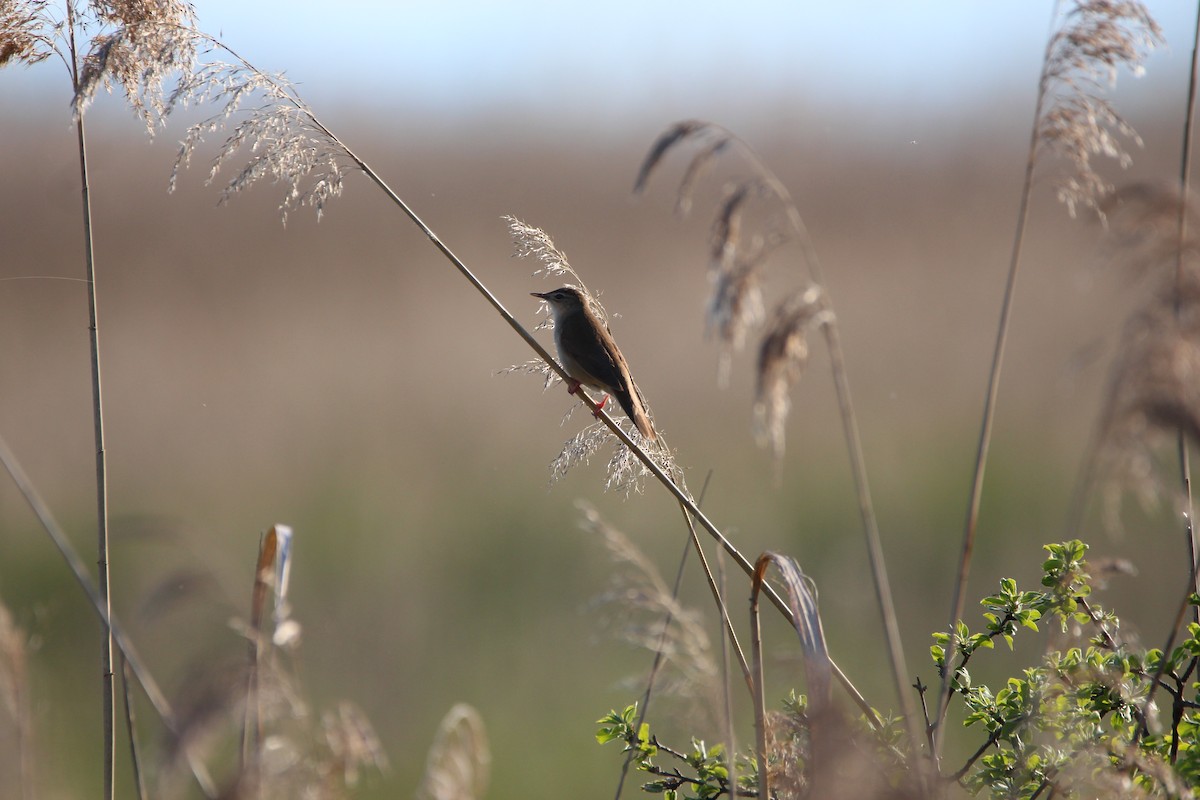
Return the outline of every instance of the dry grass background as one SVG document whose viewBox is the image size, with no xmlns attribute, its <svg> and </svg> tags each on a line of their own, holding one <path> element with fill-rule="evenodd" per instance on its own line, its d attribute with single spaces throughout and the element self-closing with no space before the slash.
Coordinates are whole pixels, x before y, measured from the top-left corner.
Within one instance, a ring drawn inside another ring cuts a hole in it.
<svg viewBox="0 0 1200 800">
<path fill-rule="evenodd" d="M 408 794 L 440 716 L 459 700 L 479 707 L 496 751 L 493 797 L 538 797 L 616 780 L 617 755 L 594 746 L 591 720 L 634 697 L 614 682 L 648 660 L 594 640 L 584 606 L 608 571 L 601 546 L 578 533 L 574 500 L 587 497 L 671 572 L 684 535 L 674 505 L 654 488 L 629 500 L 601 495 L 602 464 L 578 471 L 548 491 L 546 465 L 585 418 L 580 411 L 560 429 L 567 397 L 528 378 L 494 374 L 529 354 L 411 226 L 355 176 L 321 222 L 300 211 L 281 229 L 271 188 L 264 185 L 220 208 L 195 169 L 167 196 L 173 136 L 148 144 L 127 117 L 103 111 L 90 119 L 117 610 L 168 687 L 188 685 L 196 663 L 222 664 L 243 650 L 225 622 L 246 612 L 258 532 L 277 520 L 296 527 L 295 616 L 306 626 L 300 666 L 318 706 L 346 696 L 373 719 L 395 769 L 370 790 L 379 797 Z M 629 191 L 644 150 L 668 120 L 637 120 L 618 134 L 541 135 L 486 115 L 444 128 L 343 109 L 337 128 L 524 321 L 534 322 L 532 265 L 512 260 L 503 213 L 545 228 L 618 318 L 613 330 L 694 488 L 714 470 L 704 508 L 749 555 L 769 547 L 794 555 L 819 584 L 832 653 L 878 707 L 894 707 L 826 365 L 818 355 L 795 395 L 782 486 L 775 487 L 769 455 L 751 444 L 752 359 L 736 361 L 730 390 L 716 389 L 717 350 L 703 339 L 705 213 L 681 224 L 671 216 L 671 183 L 663 177 L 637 202 Z M 931 119 L 830 107 L 728 125 L 753 144 L 792 190 L 820 251 L 838 314 L 911 669 L 931 684 L 928 632 L 944 626 L 1020 179 L 1029 102 L 1018 97 Z M 1045 187 L 1037 195 L 999 410 L 971 597 L 991 589 L 1000 575 L 1035 576 L 1042 542 L 1063 539 L 1067 503 L 1132 285 L 1103 266 L 1097 224 L 1071 220 Z M 93 461 L 84 285 L 66 280 L 82 274 L 77 177 L 64 109 L 8 104 L 0 131 L 0 428 L 85 554 L 91 551 Z M 10 485 L 0 484 L 0 596 L 38 641 L 32 664 L 40 781 L 47 797 L 84 795 L 98 760 L 92 617 Z M 1182 550 L 1165 510 L 1149 522 L 1131 507 L 1125 537 L 1083 530 L 1096 555 L 1130 555 L 1143 572 L 1116 584 L 1106 599 L 1154 644 L 1184 582 Z M 1148 143 L 1128 177 L 1172 175 L 1178 129 L 1174 105 L 1129 115 Z M 161 580 L 198 566 L 211 577 L 174 593 L 151 594 Z M 781 688 L 796 668 L 785 659 L 773 667 Z"/>
</svg>

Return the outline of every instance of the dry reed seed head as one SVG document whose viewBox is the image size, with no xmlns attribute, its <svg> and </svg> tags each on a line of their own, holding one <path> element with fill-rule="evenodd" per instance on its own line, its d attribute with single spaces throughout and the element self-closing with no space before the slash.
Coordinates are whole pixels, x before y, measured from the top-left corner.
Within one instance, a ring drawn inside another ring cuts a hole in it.
<svg viewBox="0 0 1200 800">
<path fill-rule="evenodd" d="M 589 463 L 591 458 L 610 437 L 611 433 L 603 423 L 597 422 L 587 426 L 565 442 L 562 451 L 550 464 L 551 485 L 562 479 L 574 467 L 580 464 Z"/>
<path fill-rule="evenodd" d="M 21 727 L 27 720 L 28 709 L 26 703 L 28 689 L 27 656 L 27 640 L 24 633 L 17 625 L 7 607 L 0 603 L 0 701 L 8 714 Z"/>
<path fill-rule="evenodd" d="M 41 0 L 3 0 L 0 4 L 0 68 L 11 62 L 23 63 L 28 66 L 44 60 L 54 52 L 53 35 L 55 24 L 48 14 L 48 3 Z"/>
<path fill-rule="evenodd" d="M 1051 38 L 1039 88 L 1042 112 L 1038 122 L 1037 144 L 1070 161 L 1074 172 L 1058 180 L 1057 195 L 1074 217 L 1080 205 L 1099 211 L 1100 201 L 1111 187 L 1095 170 L 1090 158 L 1099 154 L 1117 160 L 1124 168 L 1131 161 L 1120 140 L 1126 138 L 1141 146 L 1137 133 L 1099 96 L 1105 84 L 1114 84 L 1120 67 L 1128 68 L 1136 77 L 1144 72 L 1144 61 L 1149 51 L 1164 41 L 1161 30 L 1141 1 L 1115 2 L 1108 0 L 1077 0 Z"/>
<path fill-rule="evenodd" d="M 743 211 L 747 203 L 762 187 L 758 181 L 752 180 L 736 184 L 728 188 L 714 216 L 710 233 L 710 259 L 711 269 L 718 271 L 724 270 L 736 260 L 736 255 L 742 239 Z"/>
<path fill-rule="evenodd" d="M 606 467 L 606 475 L 605 490 L 621 492 L 627 497 L 634 493 L 640 494 L 644 489 L 646 480 L 652 476 L 650 469 L 634 455 L 633 451 L 614 437 L 616 444 L 615 450 Z M 641 435 L 632 421 L 623 418 L 617 421 L 617 425 L 636 444 L 641 448 L 660 469 L 677 482 L 681 482 L 682 476 L 671 451 L 665 446 L 661 436 L 655 442 L 651 442 Z"/>
<path fill-rule="evenodd" d="M 755 434 L 761 446 L 770 445 L 777 459 L 781 459 L 784 451 L 786 421 L 790 408 L 790 388 L 801 379 L 809 351 L 807 338 L 810 328 L 831 322 L 831 313 L 825 306 L 823 293 L 818 286 L 814 285 L 794 293 L 781 302 L 772 316 L 760 346 L 757 367 L 755 414 Z"/>
<path fill-rule="evenodd" d="M 560 382 L 561 378 L 545 360 L 538 358 L 500 370 L 497 374 L 509 374 L 522 373 L 541 377 L 543 381 L 543 391 Z M 534 329 L 541 329 L 545 323 L 541 323 Z"/>
<path fill-rule="evenodd" d="M 594 455 L 606 444 L 613 444 L 614 450 L 606 465 L 605 491 L 621 491 L 626 495 L 643 491 L 645 480 L 652 475 L 648 468 L 611 431 L 603 422 L 597 421 L 588 425 L 565 442 L 560 453 L 549 465 L 551 485 L 564 478 L 571 469 L 581 464 L 589 463 Z M 673 477 L 678 477 L 678 468 L 670 451 L 662 446 L 655 447 L 641 435 L 630 420 L 622 418 L 615 421 L 622 431 L 641 447 L 662 470 Z M 569 411 L 563 422 L 571 415 Z"/>
<path fill-rule="evenodd" d="M 1180 244 L 1180 210 L 1186 214 L 1186 231 L 1183 243 L 1185 257 L 1190 261 L 1195 260 L 1197 237 L 1200 233 L 1200 207 L 1194 194 L 1189 191 L 1185 208 L 1181 208 L 1181 194 L 1178 180 L 1152 182 L 1136 182 L 1120 186 L 1105 198 L 1099 209 L 1106 226 L 1107 242 L 1113 254 L 1112 260 L 1136 275 L 1165 271 L 1173 273 Z"/>
<path fill-rule="evenodd" d="M 748 246 L 733 254 L 729 262 L 710 271 L 710 281 L 714 284 L 706 317 L 708 332 L 716 331 L 718 337 L 727 348 L 739 351 L 743 346 L 747 333 L 762 325 L 765 318 L 762 287 L 766 261 L 774 251 L 790 239 L 786 234 L 777 231 L 768 236 L 755 235 Z"/>
<path fill-rule="evenodd" d="M 533 258 L 542 265 L 531 273 L 536 277 L 567 277 L 570 281 L 565 286 L 579 290 L 588 301 L 589 306 L 599 319 L 607 325 L 609 320 L 607 313 L 595 296 L 586 286 L 578 274 L 571 266 L 565 254 L 557 248 L 551 237 L 542 229 L 530 225 L 513 216 L 507 215 L 501 218 L 507 222 L 514 245 L 514 256 L 522 259 Z M 553 329 L 553 317 L 546 302 L 541 300 L 538 310 L 546 312 L 547 318 L 536 326 L 534 330 Z"/>
<path fill-rule="evenodd" d="M 680 602 L 653 562 L 623 533 L 606 522 L 592 506 L 581 503 L 581 527 L 587 534 L 601 538 L 613 564 L 606 587 L 588 602 L 589 609 L 600 612 L 600 623 L 606 633 L 631 646 L 662 654 L 666 670 L 659 688 L 667 694 L 707 701 L 699 704 L 688 704 L 705 713 L 719 708 L 719 672 L 702 614 Z"/>
<path fill-rule="evenodd" d="M 186 76 L 196 68 L 203 39 L 195 27 L 195 13 L 190 4 L 166 0 L 158 2 L 107 2 L 94 5 L 98 18 L 107 25 L 117 25 L 116 29 L 95 36 L 83 61 L 74 102 L 75 114 L 83 113 L 101 87 L 111 91 L 114 84 L 122 88 L 132 109 L 144 122 L 150 135 L 163 124 L 172 106 L 165 88 L 171 76 Z"/>
<path fill-rule="evenodd" d="M 489 782 L 492 757 L 485 727 L 479 714 L 471 705 L 460 703 L 454 706 L 442 720 L 427 756 L 425 771 L 416 794 L 417 800 L 478 800 L 484 796 Z"/>
<path fill-rule="evenodd" d="M 504 216 L 513 240 L 514 248 L 514 256 L 523 259 L 532 258 L 542 265 L 531 274 L 535 276 L 565 276 L 582 283 L 563 252 L 559 250 L 549 235 L 542 229 L 532 226 L 513 216 Z"/>
<path fill-rule="evenodd" d="M 710 332 L 715 332 L 720 341 L 737 351 L 743 347 L 747 333 L 761 325 L 765 317 L 760 264 L 753 262 L 741 262 L 732 268 L 711 274 L 710 279 L 714 285 L 707 315 L 707 327 Z"/>
<path fill-rule="evenodd" d="M 656 139 L 639 169 L 634 188 L 635 194 L 643 191 L 652 173 L 669 151 L 680 143 L 711 128 L 710 124 L 697 120 L 688 120 L 673 124 Z"/>
<path fill-rule="evenodd" d="M 783 800 L 798 800 L 808 796 L 808 767 L 810 763 L 810 738 L 807 724 L 802 718 L 790 712 L 772 710 L 767 712 L 764 721 L 767 754 L 766 764 L 773 796 Z"/>
<path fill-rule="evenodd" d="M 388 771 L 388 760 L 374 729 L 366 715 L 358 706 L 347 701 L 341 701 L 335 711 L 328 711 L 323 714 L 321 728 L 329 756 L 329 766 L 340 775 L 340 783 L 349 787 L 357 785 L 363 770 Z"/>
<path fill-rule="evenodd" d="M 1141 312 L 1133 317 L 1122 338 L 1118 362 L 1139 356 L 1129 356 L 1149 335 L 1146 331 L 1168 329 L 1155 320 L 1164 315 L 1175 320 L 1173 327 L 1186 332 L 1200 327 L 1200 253 L 1197 248 L 1197 237 L 1200 227 L 1195 198 L 1189 196 L 1182 207 L 1178 182 L 1140 183 L 1122 187 L 1110 196 L 1102 209 L 1107 219 L 1109 262 L 1116 264 L 1132 275 L 1147 282 L 1151 291 Z M 1180 228 L 1180 212 L 1186 213 L 1184 229 Z"/>
<path fill-rule="evenodd" d="M 1152 506 L 1165 489 L 1156 454 L 1170 443 L 1179 430 L 1200 442 L 1200 318 L 1194 313 L 1185 313 L 1181 320 L 1168 303 L 1157 302 L 1133 318 L 1125 327 L 1121 350 L 1115 361 L 1100 426 L 1097 466 L 1105 480 L 1105 521 L 1114 528 L 1119 517 L 1120 496 L 1129 490 L 1137 494 L 1145 505 Z"/>
<path fill-rule="evenodd" d="M 220 202 L 225 203 L 235 194 L 268 177 L 285 188 L 279 207 L 285 225 L 289 212 L 303 206 L 315 208 L 319 220 L 329 202 L 342 194 L 346 173 L 359 168 L 342 144 L 322 125 L 285 76 L 263 72 L 244 61 L 229 63 L 215 60 L 200 65 L 182 76 L 167 102 L 167 113 L 177 107 L 215 105 L 218 111 L 190 127 L 181 143 L 169 183 L 174 189 L 180 170 L 189 164 L 192 154 L 208 135 L 222 129 L 254 99 L 254 106 L 229 132 L 212 161 L 206 182 L 212 184 L 221 170 L 241 153 L 248 155 L 245 165 L 223 186 Z M 223 47 L 214 40 L 205 40 L 217 49 Z"/>
<path fill-rule="evenodd" d="M 733 141 L 730 135 L 718 134 L 691 159 L 680 181 L 677 191 L 675 211 L 681 217 L 685 217 L 690 213 L 695 188 L 706 174 L 711 172 L 719 157 Z"/>
</svg>

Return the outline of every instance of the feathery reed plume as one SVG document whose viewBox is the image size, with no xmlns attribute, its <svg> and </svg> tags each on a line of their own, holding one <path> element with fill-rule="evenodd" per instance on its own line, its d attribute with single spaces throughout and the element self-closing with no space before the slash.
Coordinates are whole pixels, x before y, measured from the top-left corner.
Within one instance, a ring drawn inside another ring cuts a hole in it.
<svg viewBox="0 0 1200 800">
<path fill-rule="evenodd" d="M 772 447 L 778 464 L 782 459 L 785 440 L 784 429 L 790 406 L 790 388 L 801 379 L 808 356 L 808 332 L 829 318 L 828 312 L 822 306 L 820 288 L 815 285 L 786 297 L 772 316 L 772 321 L 761 342 L 758 357 L 755 411 L 756 433 L 759 441 Z"/>
<path fill-rule="evenodd" d="M 1128 139 L 1140 147 L 1142 142 L 1135 130 L 1117 113 L 1109 101 L 1102 96 L 1105 87 L 1114 85 L 1121 66 L 1141 76 L 1147 53 L 1163 42 L 1162 30 L 1141 2 L 1134 0 L 1077 0 L 1049 41 L 1039 85 L 1039 110 L 1035 131 L 1036 147 L 1067 160 L 1073 168 L 1056 179 L 1057 197 L 1074 217 L 1080 207 L 1100 210 L 1100 203 L 1112 187 L 1096 170 L 1091 157 L 1099 155 L 1113 159 L 1126 168 L 1132 161 L 1121 140 Z"/>
<path fill-rule="evenodd" d="M 1154 505 L 1166 487 L 1157 456 L 1172 437 L 1180 432 L 1195 441 L 1200 440 L 1200 257 L 1193 241 L 1186 241 L 1180 253 L 1178 221 L 1181 201 L 1178 190 L 1170 187 L 1138 185 L 1116 192 L 1110 204 L 1112 219 L 1110 227 L 1114 259 L 1149 282 L 1149 292 L 1123 327 L 1091 455 L 1076 500 L 1077 510 L 1094 477 L 1103 481 L 1106 524 L 1118 528 L 1120 500 L 1124 491 L 1133 491 L 1145 505 Z"/>
<path fill-rule="evenodd" d="M 320 731 L 322 735 L 327 760 L 320 772 L 339 790 L 335 796 L 342 796 L 341 788 L 355 788 L 362 779 L 362 773 L 367 770 L 387 772 L 389 768 L 387 756 L 368 718 L 361 708 L 348 701 L 340 701 L 334 710 L 325 711 L 322 715 Z"/>
<path fill-rule="evenodd" d="M 190 3 L 173 0 L 105 0 L 91 4 L 98 22 L 110 31 L 96 34 L 82 64 L 74 100 L 75 114 L 82 114 L 102 87 L 110 91 L 115 83 L 123 89 L 129 106 L 142 120 L 151 136 L 164 123 L 171 105 L 164 89 L 172 75 L 189 76 L 196 67 L 200 39 L 195 28 L 195 12 Z"/>
<path fill-rule="evenodd" d="M 734 179 L 726 185 L 713 215 L 709 237 L 709 278 L 713 288 L 707 311 L 707 328 L 722 344 L 722 377 L 727 373 L 730 354 L 742 348 L 748 335 L 764 323 L 762 292 L 766 263 L 772 254 L 788 243 L 799 242 L 807 261 L 814 255 L 807 234 L 783 185 L 763 167 L 745 143 L 726 130 L 706 122 L 688 120 L 669 127 L 652 146 L 640 168 L 635 183 L 635 193 L 641 193 L 667 154 L 673 149 L 694 142 L 695 148 L 676 191 L 676 211 L 683 216 L 690 211 L 698 184 L 724 153 L 740 152 L 750 164 L 750 175 Z M 760 229 L 747 228 L 747 214 L 762 209 Z M 777 218 L 781 207 L 785 222 Z"/>
<path fill-rule="evenodd" d="M 507 223 L 514 248 L 513 257 L 524 259 L 534 259 L 543 265 L 531 273 L 534 277 L 566 277 L 575 285 L 583 289 L 590 295 L 582 279 L 570 264 L 565 254 L 557 246 L 544 230 L 530 225 L 512 215 L 506 215 L 501 218 Z"/>
<path fill-rule="evenodd" d="M 571 469 L 581 464 L 589 464 L 594 456 L 605 446 L 613 443 L 614 437 L 610 429 L 601 422 L 593 422 L 563 443 L 562 451 L 549 464 L 551 485 L 564 478 Z M 651 474 L 645 465 L 635 458 L 630 450 L 618 441 L 606 465 L 605 491 L 616 491 L 624 494 L 641 493 L 646 478 Z M 615 423 L 639 445 L 649 446 L 630 420 L 622 419 Z M 663 470 L 675 472 L 677 468 L 672 460 L 660 457 L 659 448 L 654 448 L 655 460 Z M 564 423 L 578 406 L 571 408 L 564 417 Z"/>
<path fill-rule="evenodd" d="M 589 603 L 590 608 L 602 611 L 601 624 L 608 633 L 619 640 L 661 656 L 658 688 L 666 694 L 687 699 L 689 709 L 715 713 L 721 708 L 719 671 L 701 615 L 695 610 L 682 604 L 657 568 L 629 538 L 608 523 L 593 509 L 586 507 L 580 524 L 585 532 L 601 539 L 613 564 L 607 587 Z M 704 718 L 703 723 L 714 724 L 716 719 Z"/>
<path fill-rule="evenodd" d="M 62 60 L 71 80 L 80 179 L 85 268 L 89 306 L 93 423 L 95 441 L 98 592 L 107 612 L 110 603 L 107 464 L 101 379 L 98 313 L 91 194 L 84 112 L 98 89 L 119 84 L 125 91 L 130 108 L 143 119 L 150 134 L 171 105 L 163 95 L 167 78 L 176 71 L 190 72 L 196 61 L 194 14 L 190 4 L 176 0 L 96 0 L 85 5 L 73 0 L 64 0 L 64 17 L 56 20 L 48 3 L 9 0 L 0 13 L 0 66 L 13 60 L 29 64 L 54 53 Z M 113 635 L 111 629 L 104 630 L 100 662 L 104 769 L 102 798 L 112 798 L 115 784 Z"/>
<path fill-rule="evenodd" d="M 11 62 L 33 65 L 49 57 L 55 51 L 52 35 L 54 24 L 48 13 L 48 0 L 9 0 L 0 5 L 0 68 Z"/>
<path fill-rule="evenodd" d="M 0 707 L 6 711 L 13 724 L 16 769 L 8 773 L 16 775 L 20 789 L 20 796 L 25 800 L 31 800 L 35 797 L 34 776 L 32 715 L 29 696 L 28 647 L 26 634 L 18 627 L 7 607 L 0 602 Z"/>
<path fill-rule="evenodd" d="M 482 800 L 490 780 L 491 754 L 485 727 L 477 710 L 468 704 L 460 703 L 452 707 L 441 722 L 427 756 L 424 774 L 416 794 L 417 800 Z"/>
<path fill-rule="evenodd" d="M 676 210 L 683 215 L 690 210 L 698 182 L 724 153 L 740 155 L 748 170 L 726 182 L 710 223 L 708 273 L 711 290 L 706 316 L 706 330 L 718 340 L 721 348 L 718 370 L 719 384 L 727 385 L 733 354 L 743 349 L 751 335 L 760 337 L 754 422 L 755 439 L 762 446 L 771 448 L 778 469 L 782 467 L 791 389 L 797 381 L 807 353 L 806 331 L 816 324 L 828 324 L 827 338 L 836 345 L 835 318 L 821 279 L 818 260 L 807 230 L 786 188 L 747 145 L 730 132 L 710 123 L 692 120 L 675 123 L 660 135 L 643 161 L 635 181 L 635 192 L 642 192 L 669 152 L 690 143 L 695 147 L 676 192 Z M 793 275 L 782 276 L 797 285 L 779 290 L 787 297 L 769 316 L 764 309 L 764 290 L 767 284 L 767 267 L 771 257 L 790 244 L 798 249 L 809 276 L 806 282 Z M 834 371 L 840 394 L 848 406 L 848 389 Z M 806 301 L 808 297 L 813 307 L 799 311 Z"/>
<path fill-rule="evenodd" d="M 1194 194 L 1182 197 L 1178 181 L 1139 182 L 1121 185 L 1106 196 L 1099 209 L 1104 222 L 1106 266 L 1115 267 L 1137 278 L 1147 277 L 1157 285 L 1168 279 L 1173 280 L 1177 254 L 1181 248 L 1186 255 L 1197 250 L 1197 237 L 1200 233 L 1200 207 Z M 1179 241 L 1181 212 L 1188 216 L 1184 241 Z"/>
<path fill-rule="evenodd" d="M 248 154 L 244 165 L 224 184 L 219 198 L 222 203 L 266 177 L 285 188 L 279 208 L 284 223 L 290 211 L 303 206 L 313 207 L 320 219 L 329 200 L 340 196 L 347 172 L 361 167 L 350 152 L 321 124 L 284 75 L 265 73 L 253 67 L 224 44 L 205 36 L 211 50 L 222 50 L 234 58 L 232 62 L 212 60 L 183 76 L 169 99 L 168 108 L 208 105 L 218 105 L 217 112 L 189 127 L 178 152 L 169 186 L 174 189 L 180 170 L 186 166 L 206 136 L 225 126 L 253 97 L 258 99 L 244 118 L 234 124 L 211 163 L 205 183 L 213 184 L 222 168 L 231 163 L 240 152 Z"/>
</svg>

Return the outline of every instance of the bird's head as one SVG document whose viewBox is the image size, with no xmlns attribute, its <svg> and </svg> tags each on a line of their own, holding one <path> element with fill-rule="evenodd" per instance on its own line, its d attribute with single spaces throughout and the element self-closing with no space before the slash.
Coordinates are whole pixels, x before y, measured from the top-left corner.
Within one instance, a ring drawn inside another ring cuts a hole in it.
<svg viewBox="0 0 1200 800">
<path fill-rule="evenodd" d="M 530 295 L 546 301 L 556 318 L 574 311 L 584 309 L 586 301 L 581 291 L 574 287 L 567 286 L 543 293 L 533 291 Z"/>
</svg>

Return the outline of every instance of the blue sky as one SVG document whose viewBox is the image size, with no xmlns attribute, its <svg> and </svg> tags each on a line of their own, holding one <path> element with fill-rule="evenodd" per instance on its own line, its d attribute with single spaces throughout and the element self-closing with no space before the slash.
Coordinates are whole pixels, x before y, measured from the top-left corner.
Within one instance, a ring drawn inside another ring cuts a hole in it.
<svg viewBox="0 0 1200 800">
<path fill-rule="evenodd" d="M 196 0 L 200 23 L 265 70 L 284 70 L 321 109 L 334 104 L 373 106 L 399 114 L 428 109 L 453 117 L 496 111 L 552 127 L 560 121 L 627 119 L 629 115 L 726 118 L 782 106 L 846 104 L 923 111 L 1002 94 L 1007 90 L 1032 91 L 1049 23 L 1051 0 L 896 0 L 688 2 L 522 0 L 443 2 L 268 0 Z M 1167 32 L 1169 43 L 1148 64 L 1156 90 L 1175 92 L 1186 74 L 1195 7 L 1181 0 L 1150 0 L 1147 5 Z M 62 77 L 43 64 L 32 76 L 19 69 L 0 70 L 0 100 L 16 95 L 37 101 Z"/>
<path fill-rule="evenodd" d="M 701 102 L 716 95 L 800 95 L 818 102 L 856 96 L 945 103 L 971 92 L 1035 75 L 1047 32 L 1051 2 L 1028 0 L 857 0 L 763 0 L 670 2 L 529 0 L 415 3 L 360 0 L 335 4 L 302 0 L 201 0 L 196 4 L 204 27 L 221 33 L 264 67 L 282 68 L 317 92 L 382 92 L 445 107 L 562 104 L 650 105 L 673 100 Z M 1161 57 L 1186 61 L 1194 5 L 1180 0 L 1158 0 L 1147 5 L 1168 32 L 1173 44 Z"/>
</svg>

